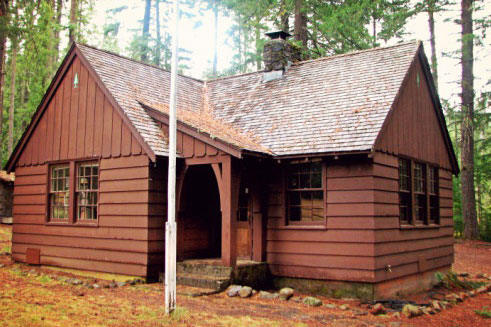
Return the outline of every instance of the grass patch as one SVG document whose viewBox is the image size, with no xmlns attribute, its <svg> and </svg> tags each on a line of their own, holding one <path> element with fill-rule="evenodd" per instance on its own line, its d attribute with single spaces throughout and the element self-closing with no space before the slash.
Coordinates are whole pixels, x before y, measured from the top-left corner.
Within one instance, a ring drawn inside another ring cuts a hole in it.
<svg viewBox="0 0 491 327">
<path fill-rule="evenodd" d="M 11 252 L 11 246 L 9 245 L 2 247 L 1 251 L 0 249 L 0 254 L 8 254 L 6 253 L 10 254 Z"/>
<path fill-rule="evenodd" d="M 484 318 L 488 319 L 491 318 L 491 312 L 488 308 L 487 305 L 480 310 L 475 310 L 475 313 L 479 315 Z"/>
<path fill-rule="evenodd" d="M 439 272 L 435 273 L 435 277 L 438 282 L 438 286 L 445 288 L 449 290 L 461 289 L 468 290 L 476 289 L 486 284 L 483 282 L 478 282 L 459 279 L 458 275 L 451 271 L 445 274 L 445 275 Z"/>
</svg>

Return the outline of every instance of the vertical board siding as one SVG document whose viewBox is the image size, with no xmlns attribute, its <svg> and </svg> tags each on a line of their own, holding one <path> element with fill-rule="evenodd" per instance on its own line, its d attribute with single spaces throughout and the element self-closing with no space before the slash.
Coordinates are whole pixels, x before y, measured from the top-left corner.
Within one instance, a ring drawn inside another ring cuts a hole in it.
<svg viewBox="0 0 491 327">
<path fill-rule="evenodd" d="M 98 157 L 106 158 L 123 156 L 138 155 L 142 153 L 141 147 L 136 139 L 131 133 L 129 129 L 123 122 L 119 114 L 112 106 L 87 70 L 76 56 L 69 69 L 52 97 L 20 156 L 18 166 L 38 165 L 47 162 L 62 160 L 71 160 L 79 158 Z M 78 87 L 74 87 L 73 80 L 76 73 L 79 81 Z"/>
<path fill-rule="evenodd" d="M 439 228 L 407 229 L 401 229 L 399 222 L 398 181 L 398 158 L 392 155 L 376 152 L 374 158 L 374 172 L 378 171 L 380 176 L 384 178 L 384 182 L 379 179 L 381 183 L 377 188 L 384 187 L 387 194 L 392 194 L 391 199 L 398 199 L 389 203 L 375 203 L 376 208 L 384 207 L 380 211 L 387 212 L 387 215 L 376 217 L 376 221 L 381 220 L 384 224 L 376 222 L 377 228 L 375 232 L 375 270 L 376 282 L 400 277 L 450 265 L 453 261 L 453 224 L 452 215 L 445 211 L 452 208 L 451 172 L 440 168 L 440 224 Z M 424 271 L 419 265 L 420 257 L 426 261 Z M 392 273 L 388 273 L 386 266 L 391 265 Z M 392 183 L 385 183 L 385 180 L 392 180 Z"/>
<path fill-rule="evenodd" d="M 430 90 L 425 78 L 421 63 L 418 58 L 410 71 L 407 79 L 402 88 L 400 96 L 393 106 L 391 114 L 387 117 L 387 121 L 380 133 L 381 137 L 375 146 L 376 150 L 395 155 L 404 155 L 437 164 L 441 167 L 450 170 L 452 169 L 450 158 L 446 148 L 444 135 L 439 123 L 437 113 L 431 97 Z M 419 85 L 417 83 L 419 75 Z"/>
<path fill-rule="evenodd" d="M 265 176 L 269 176 L 266 194 L 267 231 L 266 250 L 266 257 L 273 274 L 278 276 L 366 282 L 374 282 L 374 206 L 375 198 L 371 163 L 367 160 L 359 163 L 327 163 L 327 175 L 324 180 L 327 184 L 327 228 L 321 229 L 305 229 L 286 226 L 285 221 L 286 210 L 285 205 L 286 199 L 283 190 L 283 180 L 282 167 L 278 165 L 272 167 Z"/>
<path fill-rule="evenodd" d="M 149 226 L 157 225 L 148 219 L 162 214 L 161 207 L 150 206 L 149 186 L 150 181 L 149 158 L 145 155 L 137 141 L 83 64 L 75 57 L 60 84 L 54 93 L 20 156 L 15 171 L 17 177 L 14 190 L 14 219 L 12 252 L 15 260 L 24 261 L 26 249 L 32 247 L 41 249 L 41 263 L 73 268 L 146 276 L 148 270 Z M 100 158 L 99 200 L 99 211 L 98 227 L 70 225 L 65 226 L 46 224 L 48 167 L 50 162 L 74 160 L 87 158 Z M 73 79 L 78 74 L 79 85 L 74 88 Z"/>
<path fill-rule="evenodd" d="M 145 155 L 127 157 L 101 159 L 100 166 L 99 215 L 98 227 L 49 225 L 45 223 L 47 208 L 47 165 L 41 165 L 17 168 L 14 192 L 14 220 L 12 246 L 13 259 L 24 262 L 26 249 L 30 247 L 41 249 L 41 263 L 65 267 L 146 276 L 147 271 L 148 249 L 149 179 L 149 158 Z M 124 183 L 131 182 L 131 185 Z"/>
</svg>

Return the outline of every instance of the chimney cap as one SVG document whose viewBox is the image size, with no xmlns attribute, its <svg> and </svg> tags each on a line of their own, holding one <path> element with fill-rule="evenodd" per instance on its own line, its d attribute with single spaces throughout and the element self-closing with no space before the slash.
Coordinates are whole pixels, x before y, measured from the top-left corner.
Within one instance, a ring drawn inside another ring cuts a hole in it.
<svg viewBox="0 0 491 327">
<path fill-rule="evenodd" d="M 264 34 L 269 37 L 271 38 L 269 39 L 281 39 L 286 40 L 289 36 L 290 38 L 291 34 L 287 32 L 283 31 L 273 31 L 275 32 L 269 32 Z"/>
</svg>

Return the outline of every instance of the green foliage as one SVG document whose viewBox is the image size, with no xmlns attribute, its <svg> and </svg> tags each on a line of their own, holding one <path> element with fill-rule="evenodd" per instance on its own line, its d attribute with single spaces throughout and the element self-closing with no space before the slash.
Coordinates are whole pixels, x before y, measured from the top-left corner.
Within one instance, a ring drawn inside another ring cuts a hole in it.
<svg viewBox="0 0 491 327">
<path fill-rule="evenodd" d="M 486 284 L 482 282 L 476 282 L 467 280 L 463 280 L 459 279 L 458 275 L 451 271 L 448 271 L 445 275 L 439 272 L 435 273 L 435 277 L 441 287 L 445 288 L 449 290 L 461 289 L 468 290 L 476 289 Z"/>
<path fill-rule="evenodd" d="M 57 41 L 54 36 L 54 31 L 68 31 L 68 26 L 57 23 L 54 10 L 51 6 L 51 1 L 44 0 L 42 1 L 16 1 L 10 12 L 10 20 L 8 25 L 2 26 L 7 32 L 9 39 L 16 41 L 19 48 L 16 59 L 16 68 L 14 106 L 15 110 L 13 138 L 15 145 L 29 123 L 31 118 L 41 101 L 59 64 L 58 51 L 56 47 Z M 10 85 L 12 78 L 12 46 L 10 46 L 5 66 L 6 70 L 4 93 L 4 106 L 2 142 L 2 167 L 8 159 L 9 153 L 7 153 L 8 116 L 6 112 L 10 105 Z M 79 22 L 75 31 L 79 41 L 84 41 L 86 36 L 90 36 L 94 29 L 90 27 L 90 17 L 93 7 L 93 0 L 79 0 L 80 5 L 77 15 Z M 64 40 L 67 45 L 69 40 Z"/>
<path fill-rule="evenodd" d="M 475 310 L 474 312 L 482 317 L 487 319 L 491 318 L 491 311 L 487 308 L 489 307 L 485 306 L 480 310 Z"/>
</svg>

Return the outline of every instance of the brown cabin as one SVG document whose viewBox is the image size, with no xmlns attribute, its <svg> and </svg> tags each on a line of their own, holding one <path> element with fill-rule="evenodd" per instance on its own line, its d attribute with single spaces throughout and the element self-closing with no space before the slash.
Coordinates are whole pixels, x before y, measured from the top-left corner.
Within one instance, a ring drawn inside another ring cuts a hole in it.
<svg viewBox="0 0 491 327">
<path fill-rule="evenodd" d="M 418 288 L 430 282 L 435 272 L 448 270 L 453 263 L 452 174 L 458 174 L 458 166 L 425 54 L 420 41 L 300 62 L 273 62 L 278 56 L 265 54 L 265 71 L 205 81 L 182 76 L 178 77 L 178 177 L 177 190 L 178 260 L 218 258 L 223 266 L 235 266 L 239 260 L 266 262 L 273 280 L 293 282 L 306 280 L 335 285 L 369 285 L 375 297 Z M 168 119 L 170 72 L 82 44 L 73 44 L 6 166 L 7 171 L 16 173 L 14 196 L 12 257 L 15 261 L 152 278 L 163 271 L 166 210 Z M 272 51 L 288 51 L 283 39 L 276 39 Z"/>
</svg>

